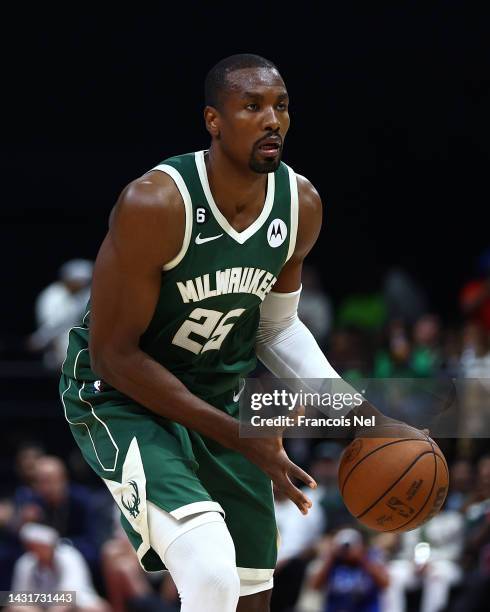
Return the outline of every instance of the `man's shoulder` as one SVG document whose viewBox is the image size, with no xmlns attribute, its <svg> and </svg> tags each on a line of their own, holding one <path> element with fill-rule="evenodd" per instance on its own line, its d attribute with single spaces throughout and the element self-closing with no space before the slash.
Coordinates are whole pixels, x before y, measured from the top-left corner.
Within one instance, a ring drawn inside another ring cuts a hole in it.
<svg viewBox="0 0 490 612">
<path fill-rule="evenodd" d="M 180 179 L 184 180 L 190 171 L 197 171 L 195 161 L 196 151 L 167 158 L 144 174 L 130 182 L 122 191 L 116 208 L 118 213 L 122 213 L 131 220 L 137 221 L 141 219 L 145 222 L 152 219 L 158 224 L 162 223 L 166 225 L 176 223 L 178 227 L 184 222 L 184 203 L 181 190 Z"/>
<path fill-rule="evenodd" d="M 166 225 L 174 220 L 179 224 L 183 219 L 183 200 L 179 189 L 174 180 L 169 174 L 156 170 L 152 170 L 129 183 L 122 191 L 113 213 L 128 219 L 130 223 L 141 221 L 145 223 L 151 222 L 159 226 Z"/>
<path fill-rule="evenodd" d="M 110 215 L 109 224 L 109 236 L 115 249 L 127 259 L 126 264 L 136 265 L 138 259 L 137 266 L 146 265 L 150 267 L 164 265 L 178 254 L 183 242 L 186 223 L 186 212 L 184 200 L 174 179 L 168 173 L 153 170 L 134 180 L 123 189 Z"/>
<path fill-rule="evenodd" d="M 181 196 L 174 179 L 168 173 L 153 169 L 130 182 L 124 189 L 119 200 L 127 207 L 142 209 L 160 208 L 171 205 L 173 201 L 178 201 Z"/>
<path fill-rule="evenodd" d="M 195 160 L 196 152 L 190 152 L 169 157 L 158 163 L 144 174 L 131 181 L 123 190 L 120 197 L 127 205 L 140 207 L 167 206 L 173 201 L 177 202 L 181 201 L 181 194 L 171 170 L 173 167 L 181 176 L 185 171 L 195 167 Z"/>
<path fill-rule="evenodd" d="M 295 173 L 297 178 L 298 192 L 299 202 L 301 206 L 305 207 L 321 207 L 321 199 L 319 194 L 317 190 L 311 181 L 307 178 L 301 174 Z"/>
</svg>

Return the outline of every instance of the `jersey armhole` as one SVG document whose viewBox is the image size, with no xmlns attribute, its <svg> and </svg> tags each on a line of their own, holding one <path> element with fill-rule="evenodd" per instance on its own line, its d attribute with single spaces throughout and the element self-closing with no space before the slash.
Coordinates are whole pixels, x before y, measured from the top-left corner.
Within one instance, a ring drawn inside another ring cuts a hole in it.
<svg viewBox="0 0 490 612">
<path fill-rule="evenodd" d="M 287 165 L 289 176 L 289 182 L 291 198 L 291 203 L 290 210 L 291 214 L 290 221 L 290 236 L 288 252 L 285 263 L 289 260 L 295 250 L 297 234 L 299 209 L 297 177 L 295 172 Z"/>
<path fill-rule="evenodd" d="M 172 166 L 165 164 L 161 164 L 151 169 L 164 172 L 172 178 L 178 189 L 184 202 L 185 210 L 185 231 L 182 246 L 178 254 L 173 259 L 163 266 L 163 271 L 167 271 L 176 267 L 183 259 L 188 249 L 191 239 L 193 218 L 192 209 L 192 201 L 186 185 L 180 173 Z"/>
</svg>

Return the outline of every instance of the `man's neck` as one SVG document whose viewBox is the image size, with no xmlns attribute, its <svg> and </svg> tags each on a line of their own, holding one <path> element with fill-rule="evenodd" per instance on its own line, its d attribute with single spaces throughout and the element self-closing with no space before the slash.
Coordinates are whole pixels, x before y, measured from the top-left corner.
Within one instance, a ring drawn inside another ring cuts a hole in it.
<svg viewBox="0 0 490 612">
<path fill-rule="evenodd" d="M 205 161 L 210 188 L 217 206 L 225 217 L 231 222 L 238 213 L 248 213 L 252 214 L 256 211 L 260 212 L 265 200 L 267 185 L 267 174 L 259 174 L 248 168 L 239 168 L 216 147 L 211 146 L 209 151 L 205 156 Z"/>
</svg>

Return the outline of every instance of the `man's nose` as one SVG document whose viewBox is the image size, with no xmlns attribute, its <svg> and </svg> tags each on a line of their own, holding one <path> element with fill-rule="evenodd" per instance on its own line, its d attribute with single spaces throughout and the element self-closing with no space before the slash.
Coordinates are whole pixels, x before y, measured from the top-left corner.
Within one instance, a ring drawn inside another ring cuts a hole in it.
<svg viewBox="0 0 490 612">
<path fill-rule="evenodd" d="M 263 129 L 275 131 L 280 128 L 280 123 L 278 114 L 273 107 L 269 107 L 264 111 L 263 124 Z"/>
</svg>

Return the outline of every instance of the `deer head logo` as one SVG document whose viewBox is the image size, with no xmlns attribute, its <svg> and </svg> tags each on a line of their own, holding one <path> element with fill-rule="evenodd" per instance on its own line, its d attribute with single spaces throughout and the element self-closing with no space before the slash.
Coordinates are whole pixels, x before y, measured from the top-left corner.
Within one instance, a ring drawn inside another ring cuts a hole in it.
<svg viewBox="0 0 490 612">
<path fill-rule="evenodd" d="M 125 501 L 122 494 L 121 497 L 121 502 L 123 506 L 129 513 L 131 517 L 136 518 L 140 511 L 139 506 L 141 501 L 137 484 L 133 479 L 127 483 L 132 487 L 133 491 L 130 501 Z"/>
</svg>

